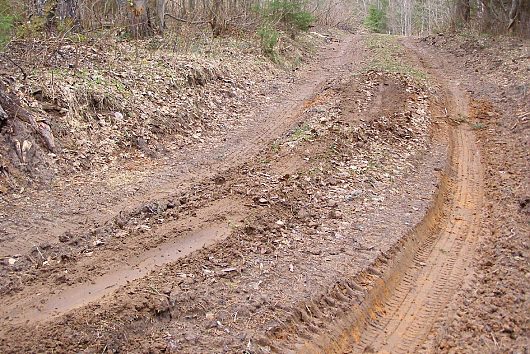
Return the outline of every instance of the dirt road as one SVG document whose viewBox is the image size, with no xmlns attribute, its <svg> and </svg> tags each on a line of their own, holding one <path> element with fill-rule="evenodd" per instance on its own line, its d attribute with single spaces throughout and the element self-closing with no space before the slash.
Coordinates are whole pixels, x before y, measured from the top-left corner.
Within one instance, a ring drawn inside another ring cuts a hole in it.
<svg viewBox="0 0 530 354">
<path fill-rule="evenodd" d="M 0 341 L 4 352 L 50 351 L 129 352 L 315 352 L 338 353 L 433 351 L 426 341 L 446 315 L 442 314 L 464 282 L 479 239 L 484 190 L 482 157 L 474 130 L 460 118 L 469 114 L 468 96 L 437 67 L 435 59 L 412 40 L 402 41 L 403 50 L 395 60 L 427 75 L 425 82 L 408 72 L 389 72 L 370 64 L 381 48 L 370 46 L 368 37 L 349 35 L 326 49 L 320 60 L 309 66 L 287 94 L 252 110 L 253 114 L 239 129 L 177 154 L 128 184 L 112 189 L 107 181 L 81 192 L 67 185 L 59 191 L 39 192 L 20 209 L 9 211 L 12 232 L 0 245 L 4 257 Z M 86 205 L 75 213 L 64 213 L 78 203 L 84 198 Z"/>
<path fill-rule="evenodd" d="M 458 124 L 449 126 L 450 159 L 433 204 L 423 219 L 410 234 L 406 236 L 394 251 L 393 256 L 382 264 L 376 272 L 378 278 L 359 304 L 353 304 L 354 309 L 346 320 L 340 320 L 330 334 L 317 338 L 314 343 L 304 345 L 298 352 L 355 353 L 409 353 L 427 349 L 424 344 L 434 324 L 443 318 L 442 312 L 466 278 L 466 272 L 478 241 L 479 216 L 483 197 L 483 181 L 480 151 L 476 144 L 476 138 L 471 128 Z M 442 78 L 441 74 L 427 64 L 429 59 L 415 47 L 412 41 L 406 41 L 407 49 L 414 60 L 441 85 L 442 91 L 437 96 L 443 100 L 438 113 L 449 118 L 467 115 L 468 107 L 466 94 L 453 84 Z"/>
<path fill-rule="evenodd" d="M 174 249 L 185 248 L 190 252 L 219 239 L 218 235 L 227 233 L 215 231 L 204 236 L 204 223 L 220 217 L 226 219 L 243 217 L 242 207 L 237 200 L 216 201 L 216 205 L 197 211 L 190 218 L 164 222 L 162 226 L 147 233 L 146 226 L 139 229 L 135 217 L 147 210 L 140 218 L 149 219 L 149 215 L 164 211 L 176 201 L 179 205 L 196 186 L 227 178 L 222 176 L 261 150 L 266 149 L 277 139 L 300 123 L 302 112 L 312 105 L 312 101 L 330 78 L 330 72 L 343 72 L 347 67 L 361 65 L 362 56 L 358 41 L 353 37 L 348 37 L 344 42 L 331 44 L 322 54 L 325 59 L 306 68 L 289 93 L 264 106 L 254 108 L 248 121 L 226 136 L 214 137 L 201 145 L 196 145 L 169 158 L 166 163 L 146 171 L 142 171 L 128 182 L 128 171 L 122 171 L 126 176 L 112 175 L 94 185 L 90 182 L 90 188 L 78 188 L 84 181 L 76 181 L 75 185 L 66 184 L 60 189 L 45 190 L 17 203 L 17 207 L 5 210 L 4 239 L 1 245 L 2 256 L 21 258 L 28 254 L 36 255 L 36 262 L 45 262 L 48 256 L 71 259 L 79 253 L 90 253 L 90 259 L 81 259 L 76 265 L 92 274 L 91 268 L 97 267 L 96 275 L 107 274 L 105 279 L 94 285 L 78 285 L 72 294 L 90 293 L 99 295 L 75 297 L 76 301 L 63 302 L 69 292 L 49 301 L 48 310 L 39 311 L 39 319 L 44 314 L 61 313 L 111 291 L 116 286 L 145 274 L 161 262 L 146 262 L 146 256 L 136 254 L 144 249 Z M 164 234 L 173 230 L 186 235 L 183 239 L 191 238 L 191 234 L 202 233 L 203 237 L 188 248 L 186 241 L 166 242 Z M 23 307 L 17 299 L 5 302 L 18 308 L 34 307 L 32 295 L 41 292 L 26 286 L 21 296 L 24 300 Z M 69 281 L 69 285 L 86 282 L 86 272 Z M 9 306 L 4 306 L 4 313 L 15 315 L 18 311 Z M 153 257 L 164 257 L 162 250 L 148 253 Z M 183 255 L 165 257 L 164 264 Z M 112 180 L 124 180 L 126 184 L 120 183 L 113 188 Z M 127 232 L 134 233 L 133 237 L 122 240 Z M 29 281 L 38 283 L 37 288 L 42 287 L 38 277 Z M 53 306 L 60 301 L 61 312 Z M 115 234 L 120 234 L 121 240 L 114 240 Z M 31 261 L 20 267 L 32 267 Z M 134 271 L 134 267 L 141 267 L 143 271 Z M 130 260 L 131 253 L 136 256 Z M 138 245 L 144 246 L 138 251 Z M 55 283 L 51 287 L 57 290 Z"/>
</svg>

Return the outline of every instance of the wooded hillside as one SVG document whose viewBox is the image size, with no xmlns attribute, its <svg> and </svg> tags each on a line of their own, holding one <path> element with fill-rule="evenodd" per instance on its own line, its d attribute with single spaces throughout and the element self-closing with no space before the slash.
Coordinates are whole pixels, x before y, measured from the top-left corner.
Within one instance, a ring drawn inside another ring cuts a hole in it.
<svg viewBox="0 0 530 354">
<path fill-rule="evenodd" d="M 11 31 L 14 24 L 21 28 L 16 32 L 20 35 L 41 31 L 58 30 L 62 32 L 93 31 L 115 29 L 134 38 L 138 38 L 161 33 L 169 29 L 178 29 L 187 25 L 210 28 L 215 36 L 239 31 L 254 30 L 266 19 L 276 24 L 284 22 L 290 17 L 295 21 L 305 21 L 298 14 L 304 11 L 319 24 L 351 28 L 362 23 L 374 31 L 407 35 L 432 32 L 450 27 L 454 29 L 469 26 L 484 31 L 497 33 L 512 32 L 525 36 L 530 35 L 530 1 L 524 0 L 347 0 L 141 0 L 28 0 L 21 1 L 0 0 L 0 37 Z"/>
</svg>

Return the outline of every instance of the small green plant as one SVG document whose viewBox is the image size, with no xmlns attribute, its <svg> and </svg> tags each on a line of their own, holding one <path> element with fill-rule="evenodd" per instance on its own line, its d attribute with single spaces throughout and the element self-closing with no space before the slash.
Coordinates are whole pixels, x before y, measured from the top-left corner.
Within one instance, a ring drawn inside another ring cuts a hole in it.
<svg viewBox="0 0 530 354">
<path fill-rule="evenodd" d="M 276 153 L 276 154 L 280 152 L 281 148 L 280 142 L 276 141 L 271 145 L 271 148 L 272 152 Z"/>
<path fill-rule="evenodd" d="M 22 38 L 30 38 L 43 31 L 45 27 L 46 23 L 46 19 L 41 16 L 36 16 L 29 21 L 21 25 L 16 27 L 16 36 Z"/>
<path fill-rule="evenodd" d="M 291 134 L 290 139 L 292 141 L 300 141 L 298 140 L 306 141 L 310 140 L 311 136 L 310 127 L 307 123 L 295 129 L 296 130 Z"/>
<path fill-rule="evenodd" d="M 13 24 L 13 18 L 10 16 L 0 16 L 0 49 L 1 49 L 9 42 L 11 35 L 11 31 Z"/>
<path fill-rule="evenodd" d="M 0 0 L 0 50 L 4 48 L 11 38 L 12 33 L 14 24 L 16 19 L 16 16 L 13 9 L 10 5 L 9 1 L 5 0 Z"/>
<path fill-rule="evenodd" d="M 374 5 L 370 5 L 368 10 L 368 14 L 365 19 L 364 24 L 370 31 L 378 33 L 383 33 L 386 28 L 386 15 L 384 9 L 379 8 Z"/>
<path fill-rule="evenodd" d="M 471 127 L 474 130 L 480 130 L 485 128 L 486 126 L 485 124 L 481 122 L 477 122 L 477 123 L 472 124 Z"/>
<path fill-rule="evenodd" d="M 258 35 L 260 38 L 261 47 L 264 54 L 268 56 L 272 59 L 276 61 L 277 60 L 277 56 L 275 48 L 279 41 L 280 33 L 273 28 L 269 25 L 262 25 L 258 30 Z"/>
</svg>

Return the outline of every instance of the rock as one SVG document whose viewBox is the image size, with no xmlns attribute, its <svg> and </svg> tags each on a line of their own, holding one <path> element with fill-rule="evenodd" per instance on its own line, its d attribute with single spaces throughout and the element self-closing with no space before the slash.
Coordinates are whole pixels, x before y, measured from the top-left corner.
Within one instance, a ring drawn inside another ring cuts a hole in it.
<svg viewBox="0 0 530 354">
<path fill-rule="evenodd" d="M 297 214 L 298 218 L 303 219 L 309 218 L 310 216 L 309 212 L 305 209 L 300 209 L 302 210 L 299 210 Z"/>
<path fill-rule="evenodd" d="M 336 201 L 332 200 L 328 201 L 328 207 L 335 208 L 339 205 L 338 204 Z"/>
<path fill-rule="evenodd" d="M 340 211 L 336 210 L 331 210 L 328 215 L 330 218 L 335 219 L 342 219 L 342 213 Z"/>
</svg>

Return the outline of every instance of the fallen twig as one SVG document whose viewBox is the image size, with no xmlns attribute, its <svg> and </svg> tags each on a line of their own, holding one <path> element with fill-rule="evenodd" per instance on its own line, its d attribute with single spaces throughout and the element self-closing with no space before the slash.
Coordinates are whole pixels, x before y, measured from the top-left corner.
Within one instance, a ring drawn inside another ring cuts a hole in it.
<svg viewBox="0 0 530 354">
<path fill-rule="evenodd" d="M 9 57 L 5 52 L 0 53 L 3 54 L 5 58 L 20 70 L 23 76 L 23 80 L 26 80 L 27 76 L 27 74 L 23 68 Z"/>
</svg>

